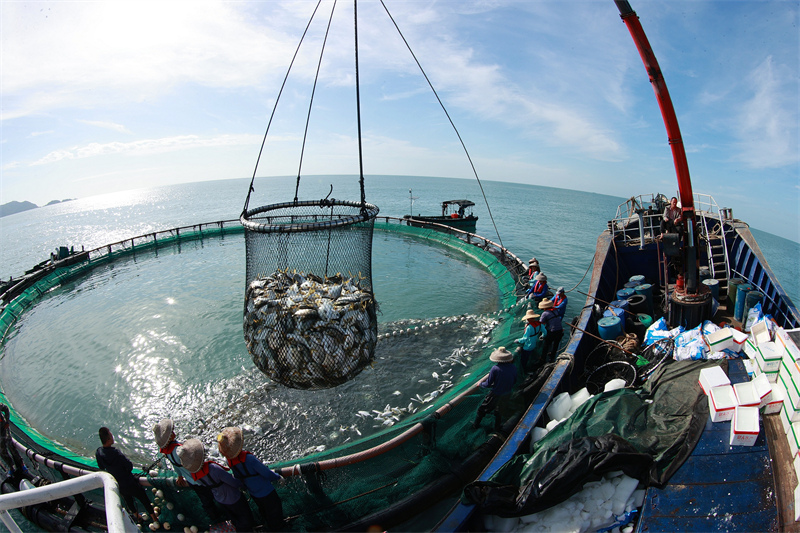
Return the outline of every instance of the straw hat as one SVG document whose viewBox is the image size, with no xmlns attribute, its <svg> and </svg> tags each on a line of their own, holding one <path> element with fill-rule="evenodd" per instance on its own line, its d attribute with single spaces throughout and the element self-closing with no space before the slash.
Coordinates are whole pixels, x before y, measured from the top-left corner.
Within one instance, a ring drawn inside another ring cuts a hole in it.
<svg viewBox="0 0 800 533">
<path fill-rule="evenodd" d="M 534 257 L 528 261 L 529 265 L 533 265 L 534 264 L 538 265 L 539 264 L 537 259 Z"/>
<path fill-rule="evenodd" d="M 237 427 L 226 427 L 218 434 L 217 439 L 218 447 L 221 454 L 227 458 L 232 458 L 237 456 L 241 452 L 243 444 L 243 437 L 241 428 Z"/>
<path fill-rule="evenodd" d="M 549 299 L 544 299 L 538 304 L 538 308 L 541 309 L 545 310 L 546 309 L 550 309 L 554 307 L 553 301 Z"/>
<path fill-rule="evenodd" d="M 547 276 L 542 273 L 540 273 L 536 275 L 535 278 L 537 281 L 547 281 Z"/>
<path fill-rule="evenodd" d="M 205 457 L 205 452 L 204 447 L 201 441 L 195 438 L 192 438 L 185 441 L 182 446 L 178 447 L 176 452 L 181 462 L 182 466 L 192 473 L 199 471 L 203 464 Z"/>
<path fill-rule="evenodd" d="M 166 418 L 161 420 L 153 426 L 153 431 L 156 443 L 159 448 L 164 448 L 169 442 L 174 429 L 174 425 L 171 419 Z"/>
<path fill-rule="evenodd" d="M 506 363 L 513 362 L 513 354 L 504 347 L 500 347 L 492 352 L 490 355 L 490 361 L 497 363 Z"/>
<path fill-rule="evenodd" d="M 564 291 L 564 287 L 558 287 L 556 291 L 556 294 L 562 294 L 566 291 Z"/>
<path fill-rule="evenodd" d="M 532 309 L 528 309 L 526 314 L 521 321 L 526 322 L 531 319 L 536 319 L 540 318 L 541 315 L 537 313 L 533 310 Z"/>
</svg>

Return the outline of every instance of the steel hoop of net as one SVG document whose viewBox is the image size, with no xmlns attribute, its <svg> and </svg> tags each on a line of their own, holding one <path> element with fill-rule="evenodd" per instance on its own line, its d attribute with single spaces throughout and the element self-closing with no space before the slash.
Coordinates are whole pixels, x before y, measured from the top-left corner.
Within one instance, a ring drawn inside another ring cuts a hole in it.
<svg viewBox="0 0 800 533">
<path fill-rule="evenodd" d="M 605 384 L 614 379 L 619 378 L 625 381 L 626 387 L 630 387 L 635 383 L 637 376 L 637 370 L 633 365 L 625 361 L 612 361 L 601 365 L 593 370 L 587 377 L 585 385 L 590 394 L 596 394 L 603 392 Z"/>
<path fill-rule="evenodd" d="M 272 204 L 245 211 L 240 218 L 245 231 L 246 255 L 246 282 L 243 326 L 246 344 L 256 366 L 274 381 L 293 388 L 318 389 L 334 387 L 351 379 L 373 361 L 377 337 L 377 305 L 373 294 L 371 264 L 372 234 L 379 208 L 367 203 L 325 199 L 316 201 L 301 201 Z"/>
</svg>

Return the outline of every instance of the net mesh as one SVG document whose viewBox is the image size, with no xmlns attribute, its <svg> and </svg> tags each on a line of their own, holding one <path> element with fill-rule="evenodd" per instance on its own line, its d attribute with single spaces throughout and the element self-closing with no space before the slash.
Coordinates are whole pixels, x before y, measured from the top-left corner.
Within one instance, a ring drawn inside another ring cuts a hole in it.
<svg viewBox="0 0 800 533">
<path fill-rule="evenodd" d="M 255 365 L 273 380 L 286 386 L 303 389 L 317 389 L 333 387 L 351 379 L 372 362 L 377 339 L 377 304 L 373 296 L 371 265 L 372 235 L 378 207 L 336 200 L 274 204 L 247 211 L 241 216 L 246 238 L 246 283 L 243 330 L 246 343 Z"/>
<path fill-rule="evenodd" d="M 497 324 L 480 354 L 463 370 L 470 376 L 430 401 L 416 414 L 374 435 L 298 459 L 278 462 L 269 466 L 287 475 L 287 483 L 279 489 L 288 531 L 365 530 L 373 524 L 386 528 L 402 525 L 403 529 L 430 529 L 433 523 L 410 524 L 406 521 L 442 499 L 456 501 L 464 482 L 475 478 L 485 463 L 496 451 L 499 440 L 493 436 L 489 424 L 473 430 L 471 423 L 486 391 L 473 387 L 490 369 L 489 353 L 499 346 L 509 346 L 522 334 L 524 306 L 516 303 L 514 278 L 504 266 L 489 252 L 450 235 L 427 229 L 377 222 L 374 229 L 405 234 L 421 240 L 459 250 L 471 257 L 495 277 L 501 292 L 503 310 L 497 313 Z M 150 248 L 243 231 L 242 226 L 175 231 L 168 235 L 109 248 L 106 253 L 93 254 L 90 261 L 62 269 L 45 277 L 6 307 L 0 315 L 3 331 L 9 332 L 19 316 L 50 288 L 85 274 L 97 265 Z M 169 522 L 173 530 L 195 525 L 204 530 L 215 522 L 192 489 L 175 487 L 175 474 L 163 460 L 157 474 L 146 479 L 163 495 L 149 494 L 161 508 L 160 523 Z M 15 439 L 52 460 L 93 470 L 96 466 L 93 458 L 82 457 L 40 435 L 15 413 L 11 405 Z M 518 378 L 516 390 L 501 412 L 503 422 L 511 422 L 523 412 L 527 404 L 521 393 L 522 379 Z M 47 468 L 26 458 L 29 468 L 54 482 L 63 478 L 58 466 Z M 251 508 L 258 522 L 263 519 L 252 501 Z M 91 501 L 102 501 L 102 495 L 98 492 L 88 496 Z M 412 432 L 408 439 L 398 437 Z M 352 459 L 362 454 L 361 460 Z"/>
</svg>

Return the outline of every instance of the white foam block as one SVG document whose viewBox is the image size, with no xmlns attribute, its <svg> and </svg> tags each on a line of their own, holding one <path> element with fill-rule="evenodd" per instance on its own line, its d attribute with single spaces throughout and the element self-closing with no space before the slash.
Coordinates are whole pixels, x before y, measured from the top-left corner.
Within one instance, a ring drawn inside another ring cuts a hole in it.
<svg viewBox="0 0 800 533">
<path fill-rule="evenodd" d="M 711 388 L 718 386 L 726 385 L 730 384 L 729 378 L 723 369 L 718 366 L 709 368 L 705 368 L 700 371 L 699 382 L 704 392 L 708 395 Z"/>
</svg>

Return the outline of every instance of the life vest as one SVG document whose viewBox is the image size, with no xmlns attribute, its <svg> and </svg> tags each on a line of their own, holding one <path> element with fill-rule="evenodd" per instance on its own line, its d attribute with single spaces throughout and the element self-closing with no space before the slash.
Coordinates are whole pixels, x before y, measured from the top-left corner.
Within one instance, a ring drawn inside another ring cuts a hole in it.
<svg viewBox="0 0 800 533">
<path fill-rule="evenodd" d="M 554 306 L 554 307 L 558 307 L 566 298 L 565 296 L 556 295 L 553 300 Z"/>
<path fill-rule="evenodd" d="M 217 464 L 213 461 L 206 461 L 197 472 L 191 473 L 192 478 L 199 483 L 212 489 L 218 488 L 224 483 L 220 481 L 215 482 L 208 476 L 209 472 L 209 467 L 211 463 Z"/>
<path fill-rule="evenodd" d="M 544 282 L 540 281 L 536 281 L 531 289 L 531 293 L 538 293 L 542 292 L 544 284 Z"/>
<path fill-rule="evenodd" d="M 164 447 L 159 450 L 162 454 L 166 456 L 169 461 L 175 466 L 182 466 L 181 461 L 176 457 L 175 450 L 181 445 L 176 441 L 171 441 Z"/>
<path fill-rule="evenodd" d="M 236 457 L 226 459 L 235 477 L 243 481 L 248 478 L 258 476 L 259 474 L 255 472 L 250 472 L 245 463 L 247 456 L 251 453 L 243 450 Z"/>
</svg>

